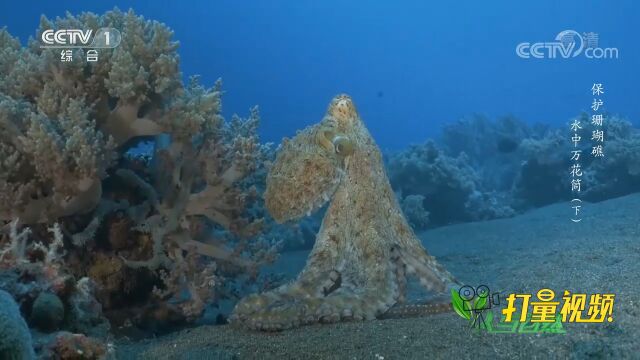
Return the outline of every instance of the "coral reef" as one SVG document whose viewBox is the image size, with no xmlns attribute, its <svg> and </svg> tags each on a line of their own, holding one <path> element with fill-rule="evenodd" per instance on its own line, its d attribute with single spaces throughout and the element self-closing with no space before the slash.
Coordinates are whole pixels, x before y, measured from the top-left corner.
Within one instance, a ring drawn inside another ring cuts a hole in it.
<svg viewBox="0 0 640 360">
<path fill-rule="evenodd" d="M 631 123 L 617 116 L 609 116 L 604 122 L 604 131 L 606 138 L 604 144 L 605 157 L 593 159 L 585 169 L 585 188 L 584 199 L 591 201 L 600 201 L 633 193 L 640 191 L 640 130 L 633 127 Z M 592 149 L 586 149 L 584 153 L 589 154 Z M 591 128 L 586 128 L 590 134 Z"/>
<path fill-rule="evenodd" d="M 39 358 L 69 360 L 106 360 L 115 359 L 115 348 L 112 343 L 105 343 L 97 339 L 86 336 L 82 334 L 76 334 L 65 331 L 61 331 L 53 334 L 46 335 L 39 338 L 35 345 L 38 350 Z"/>
<path fill-rule="evenodd" d="M 259 174 L 265 174 L 269 147 L 258 142 L 259 111 L 253 107 L 247 119 L 235 115 L 227 122 L 221 115 L 221 81 L 206 89 L 195 76 L 185 85 L 179 68 L 178 43 L 172 39 L 174 33 L 164 24 L 116 9 L 103 14 L 83 13 L 50 20 L 43 16 L 38 30 L 74 28 L 93 29 L 112 27 L 121 31 L 123 40 L 117 48 L 101 50 L 99 62 L 86 62 L 83 49 L 73 50 L 74 62 L 61 62 L 59 50 L 41 48 L 34 38 L 24 47 L 4 29 L 0 29 L 0 227 L 4 235 L 0 244 L 0 287 L 13 295 L 31 325 L 53 335 L 57 330 L 104 339 L 109 328 L 102 314 L 110 318 L 113 330 L 146 324 L 156 330 L 160 322 L 180 323 L 197 321 L 208 306 L 223 298 L 238 299 L 239 288 L 258 281 L 260 266 L 275 259 L 281 243 L 273 237 L 258 236 L 263 227 L 264 207 L 257 206 Z M 144 153 L 138 152 L 139 144 L 148 144 Z"/>
<path fill-rule="evenodd" d="M 344 94 L 333 99 L 324 118 L 321 122 L 302 131 L 291 140 L 285 139 L 268 176 L 265 203 L 273 217 L 280 222 L 296 219 L 316 210 L 324 204 L 330 202 L 306 266 L 295 281 L 268 292 L 247 297 L 237 305 L 231 317 L 232 321 L 254 329 L 278 330 L 316 322 L 332 322 L 350 319 L 372 319 L 383 314 L 396 304 L 405 302 L 407 275 L 415 275 L 426 288 L 440 292 L 456 284 L 456 280 L 425 251 L 403 216 L 385 173 L 380 151 L 358 115 L 351 99 Z"/>
<path fill-rule="evenodd" d="M 548 125 L 538 123 L 531 125 L 513 116 L 505 116 L 492 120 L 477 113 L 451 124 L 447 124 L 443 129 L 441 140 L 443 151 L 447 156 L 459 157 L 463 154 L 468 158 L 467 162 L 475 174 L 475 190 L 470 193 L 465 205 L 472 220 L 484 220 L 512 216 L 517 212 L 533 207 L 542 206 L 561 199 L 566 192 L 561 181 L 557 176 L 561 175 L 560 170 L 567 161 L 568 145 L 567 137 L 558 130 L 550 129 Z"/>
<path fill-rule="evenodd" d="M 155 155 L 159 164 L 153 172 L 138 174 L 129 169 L 119 169 L 116 174 L 132 189 L 138 189 L 145 199 L 127 210 L 132 215 L 134 209 L 137 214 L 131 216 L 134 230 L 147 234 L 151 242 L 151 257 L 144 259 L 127 258 L 123 263 L 129 267 L 158 270 L 162 285 L 153 292 L 160 299 L 183 299 L 178 305 L 185 318 L 193 320 L 201 314 L 207 302 L 216 298 L 215 289 L 222 281 L 218 276 L 218 267 L 224 267 L 226 276 L 243 273 L 255 276 L 260 265 L 274 260 L 278 245 L 256 241 L 250 245 L 244 240 L 257 234 L 261 227 L 262 219 L 250 220 L 242 216 L 246 202 L 256 195 L 253 189 L 244 189 L 241 183 L 260 161 L 261 149 L 254 134 L 259 118 L 255 108 L 248 119 L 235 118 L 228 124 L 219 123 L 203 126 L 195 133 L 184 139 L 174 138 L 166 148 L 157 147 Z M 239 240 L 234 249 L 231 242 L 224 242 L 214 236 L 212 224 L 238 236 Z M 212 113 L 206 114 L 212 119 L 219 119 L 218 108 L 210 107 L 216 103 L 199 104 Z M 194 82 L 187 93 L 203 95 L 208 93 Z M 214 259 L 218 263 L 202 260 L 200 255 Z M 148 176 L 150 180 L 145 180 L 142 176 Z"/>
<path fill-rule="evenodd" d="M 536 207 L 570 199 L 572 195 L 570 189 L 570 171 L 572 150 L 581 151 L 580 160 L 584 175 L 583 199 L 590 201 L 600 201 L 640 191 L 640 157 L 638 156 L 640 148 L 640 130 L 633 128 L 631 123 L 617 116 L 607 115 L 602 125 L 606 138 L 604 143 L 605 155 L 599 159 L 591 154 L 593 143 L 590 139 L 592 132 L 595 128 L 591 123 L 588 115 L 583 113 L 571 121 L 579 121 L 582 127 L 580 131 L 583 141 L 574 149 L 567 132 L 560 129 L 549 129 L 541 138 L 527 138 L 522 141 L 520 156 L 524 159 L 513 185 L 514 207 L 520 209 Z"/>
<path fill-rule="evenodd" d="M 559 129 L 553 129 L 544 134 L 541 138 L 527 138 L 522 141 L 519 151 L 522 160 L 517 175 L 514 180 L 512 189 L 514 201 L 513 205 L 515 209 L 522 210 L 539 207 L 570 198 L 569 176 L 570 160 L 572 148 L 567 134 Z"/>
<path fill-rule="evenodd" d="M 430 215 L 430 223 L 441 225 L 454 221 L 469 221 L 470 217 L 465 208 L 465 203 L 469 196 L 476 188 L 476 175 L 468 163 L 468 159 L 464 153 L 456 158 L 449 157 L 440 150 L 433 141 L 428 141 L 420 146 L 416 145 L 412 146 L 407 150 L 390 156 L 387 165 L 390 181 L 394 185 L 394 189 L 402 197 L 410 195 L 419 195 L 425 197 L 424 208 Z"/>
<path fill-rule="evenodd" d="M 387 157 L 387 161 L 391 182 L 403 206 L 414 209 L 421 204 L 429 214 L 429 227 L 442 225 L 452 222 L 484 220 L 511 216 L 516 213 L 570 199 L 572 195 L 570 187 L 570 172 L 572 149 L 581 151 L 580 163 L 584 174 L 582 198 L 588 201 L 600 201 L 640 191 L 640 159 L 639 155 L 640 131 L 619 116 L 607 114 L 603 122 L 605 157 L 592 157 L 592 131 L 596 130 L 588 114 L 582 113 L 559 129 L 540 124 L 530 125 L 512 116 L 501 117 L 494 121 L 477 114 L 446 125 L 438 142 L 432 140 Z M 575 148 L 571 142 L 569 129 L 574 121 L 579 121 L 582 140 Z M 423 196 L 424 200 L 420 203 L 412 196 Z M 411 222 L 415 229 L 420 229 L 419 225 Z M 406 209 L 408 217 L 414 210 Z"/>
<path fill-rule="evenodd" d="M 0 85 L 0 179 L 0 219 L 5 220 L 20 218 L 23 223 L 50 223 L 61 217 L 91 211 L 97 204 L 101 195 L 101 179 L 106 176 L 106 170 L 113 161 L 115 145 L 111 138 L 97 129 L 97 114 L 94 104 L 99 93 L 88 90 L 104 85 L 104 75 L 98 75 L 98 70 L 75 63 L 61 63 L 55 50 L 41 49 L 33 39 L 28 48 L 21 48 L 19 42 L 2 29 L 0 33 L 0 67 L 3 75 Z M 55 26 L 43 18 L 40 31 Z M 63 20 L 59 20 L 58 26 L 62 25 Z"/>
<path fill-rule="evenodd" d="M 412 202 L 412 210 L 408 210 L 407 216 L 413 217 L 417 207 L 422 207 L 429 215 L 429 226 L 439 226 L 457 222 L 483 220 L 500 217 L 510 216 L 514 213 L 507 202 L 501 201 L 500 195 L 483 190 L 479 174 L 470 164 L 469 157 L 463 152 L 454 158 L 448 155 L 433 141 L 430 140 L 421 145 L 414 145 L 404 151 L 390 155 L 387 161 L 387 167 L 391 183 L 405 209 L 409 206 L 408 202 Z M 423 220 L 410 221 L 416 230 L 423 228 L 428 224 L 424 220 L 424 215 L 419 215 Z M 418 203 L 416 196 L 422 197 L 422 201 Z"/>
<path fill-rule="evenodd" d="M 449 156 L 458 157 L 463 153 L 468 157 L 468 162 L 477 174 L 479 188 L 500 191 L 509 191 L 517 174 L 518 165 L 521 160 L 519 151 L 524 140 L 541 137 L 547 129 L 544 125 L 538 124 L 532 126 L 513 116 L 505 116 L 492 120 L 480 114 L 474 114 L 443 126 L 440 140 L 444 153 Z"/>
<path fill-rule="evenodd" d="M 67 298 L 75 289 L 75 283 L 73 277 L 66 271 L 63 260 L 63 235 L 60 228 L 57 224 L 47 229 L 53 238 L 47 245 L 40 241 L 29 241 L 33 231 L 29 228 L 19 229 L 18 220 L 13 220 L 8 226 L 0 241 L 0 287 L 11 294 L 19 301 L 32 305 L 41 294 L 54 294 L 61 298 Z"/>
<path fill-rule="evenodd" d="M 414 229 L 418 230 L 426 228 L 429 221 L 429 212 L 424 209 L 425 196 L 421 195 L 408 195 L 401 201 L 400 205 L 403 213 L 408 222 Z"/>
<path fill-rule="evenodd" d="M 0 288 L 7 292 L 20 306 L 19 312 L 27 319 L 30 326 L 39 330 L 34 332 L 34 346 L 40 350 L 41 346 L 36 345 L 47 341 L 46 339 L 66 331 L 80 332 L 91 337 L 93 342 L 102 343 L 108 339 L 110 326 L 102 314 L 102 309 L 95 299 L 87 277 L 76 281 L 68 271 L 63 260 L 63 235 L 57 223 L 47 230 L 52 238 L 47 245 L 40 241 L 31 241 L 30 236 L 39 236 L 44 242 L 44 237 L 28 227 L 21 230 L 17 220 L 10 223 L 0 243 Z M 42 356 L 41 350 L 37 355 Z"/>
</svg>

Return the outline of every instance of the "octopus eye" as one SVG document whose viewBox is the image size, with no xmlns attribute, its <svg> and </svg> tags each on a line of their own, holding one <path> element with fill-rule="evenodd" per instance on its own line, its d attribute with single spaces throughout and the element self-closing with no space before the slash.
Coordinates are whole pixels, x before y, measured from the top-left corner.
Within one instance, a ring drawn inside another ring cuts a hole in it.
<svg viewBox="0 0 640 360">
<path fill-rule="evenodd" d="M 354 145 L 352 140 L 347 136 L 342 134 L 338 134 L 333 131 L 328 130 L 317 132 L 316 139 L 317 143 L 321 146 L 328 151 L 334 152 L 341 157 L 345 157 L 352 154 L 354 150 Z"/>
<path fill-rule="evenodd" d="M 334 137 L 332 142 L 336 153 L 341 156 L 347 156 L 353 153 L 354 148 L 353 147 L 353 142 L 347 137 L 342 135 L 338 135 Z"/>
</svg>

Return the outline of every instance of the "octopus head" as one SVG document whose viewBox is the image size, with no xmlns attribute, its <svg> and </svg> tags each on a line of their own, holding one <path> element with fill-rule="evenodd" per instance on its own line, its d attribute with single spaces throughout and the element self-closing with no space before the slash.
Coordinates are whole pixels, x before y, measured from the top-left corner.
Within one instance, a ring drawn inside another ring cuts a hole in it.
<svg viewBox="0 0 640 360">
<path fill-rule="evenodd" d="M 325 117 L 321 122 L 300 132 L 292 139 L 285 139 L 280 149 L 267 177 L 267 187 L 265 193 L 265 205 L 276 221 L 281 222 L 295 219 L 304 215 L 308 215 L 322 206 L 330 199 L 337 188 L 344 173 L 344 164 L 346 160 L 355 151 L 355 143 L 348 131 L 358 119 L 357 113 L 351 99 L 345 95 L 339 95 L 333 99 Z"/>
<path fill-rule="evenodd" d="M 327 110 L 327 116 L 333 119 L 336 123 L 337 127 L 345 131 L 352 129 L 357 121 L 359 121 L 359 117 L 355 106 L 351 98 L 345 94 L 340 94 L 333 98 Z"/>
</svg>

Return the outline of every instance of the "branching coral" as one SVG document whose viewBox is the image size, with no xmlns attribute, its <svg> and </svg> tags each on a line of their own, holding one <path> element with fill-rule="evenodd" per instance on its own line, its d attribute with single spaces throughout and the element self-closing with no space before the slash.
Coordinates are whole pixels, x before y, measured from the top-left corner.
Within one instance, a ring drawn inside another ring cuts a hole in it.
<svg viewBox="0 0 640 360">
<path fill-rule="evenodd" d="M 8 231 L 5 235 L 4 247 L 0 249 L 0 269 L 19 268 L 32 263 L 27 256 L 27 250 L 28 248 L 41 254 L 42 261 L 37 263 L 49 269 L 47 273 L 57 273 L 60 265 L 63 254 L 63 237 L 58 222 L 48 229 L 53 238 L 48 247 L 41 242 L 30 242 L 30 237 L 32 233 L 31 229 L 27 227 L 23 229 L 19 229 L 19 218 L 9 223 Z"/>
<path fill-rule="evenodd" d="M 31 234 L 31 229 L 27 228 L 21 231 L 18 230 L 19 219 L 16 219 L 9 223 L 9 227 L 8 240 L 5 240 L 6 243 L 2 249 L 0 249 L 0 267 L 8 268 L 15 266 L 20 263 L 26 261 L 25 254 L 27 243 Z"/>
<path fill-rule="evenodd" d="M 202 260 L 198 253 L 198 249 L 189 249 L 185 257 L 181 249 L 177 248 L 169 255 L 174 264 L 175 264 L 171 271 L 161 270 L 161 278 L 164 284 L 164 288 L 162 289 L 156 287 L 153 294 L 162 299 L 169 299 L 176 298 L 182 314 L 189 320 L 193 320 L 200 316 L 203 311 L 209 299 L 215 298 L 214 292 L 222 280 L 215 274 L 216 270 L 215 263 L 209 262 L 203 267 L 198 263 Z"/>
<path fill-rule="evenodd" d="M 10 98 L 0 93 L 0 165 L 0 219 L 7 220 L 19 217 L 24 223 L 49 223 L 60 217 L 91 211 L 97 204 L 101 195 L 101 181 L 113 157 L 113 144 L 95 129 L 93 122 L 89 120 L 87 110 L 79 100 L 68 100 L 61 104 L 62 110 L 53 120 L 27 102 Z"/>
<path fill-rule="evenodd" d="M 218 108 L 206 106 L 207 110 L 213 112 L 209 115 L 216 123 L 203 122 L 201 128 L 190 137 L 177 138 L 166 148 L 158 149 L 156 155 L 160 160 L 158 169 L 154 173 L 154 181 L 159 185 L 157 190 L 134 172 L 122 168 L 117 174 L 145 193 L 148 201 L 155 212 L 139 223 L 138 229 L 151 234 L 154 242 L 153 258 L 143 261 L 128 261 L 129 266 L 145 266 L 153 269 L 173 263 L 167 257 L 166 247 L 170 243 L 184 250 L 189 249 L 216 259 L 232 262 L 244 268 L 255 266 L 253 262 L 244 259 L 240 256 L 233 256 L 232 252 L 212 243 L 196 242 L 192 237 L 197 236 L 198 218 L 204 217 L 228 230 L 244 236 L 253 236 L 260 226 L 260 219 L 251 223 L 241 216 L 249 193 L 243 192 L 237 184 L 250 172 L 259 160 L 260 148 L 255 135 L 245 136 L 241 133 L 225 131 L 222 123 L 218 122 Z M 249 128 L 259 121 L 258 113 L 255 109 L 248 120 L 235 119 Z M 208 100 L 210 92 L 199 92 L 200 88 L 194 83 L 198 96 L 206 96 Z"/>
<path fill-rule="evenodd" d="M 68 273 L 63 260 L 64 252 L 64 237 L 57 223 L 48 229 L 49 241 L 31 241 L 30 236 L 35 235 L 30 228 L 20 229 L 17 219 L 11 223 L 4 237 L 2 253 L 4 254 L 0 260 L 0 287 L 10 293 L 23 307 L 31 324 L 47 332 L 57 330 L 59 326 L 72 331 L 81 331 L 86 334 L 102 337 L 106 336 L 109 326 L 102 314 L 100 305 L 95 301 L 92 291 L 85 285 L 89 280 L 85 278 L 76 282 L 72 275 Z M 91 303 L 90 310 L 86 305 Z"/>
<path fill-rule="evenodd" d="M 77 17 L 71 15 L 51 21 L 43 17 L 38 34 L 46 29 L 79 28 L 96 30 L 102 27 L 113 27 L 122 30 L 122 43 L 115 50 L 101 52 L 100 62 L 86 63 L 81 49 L 75 52 L 75 62 L 60 62 L 58 52 L 53 49 L 41 49 L 33 38 L 27 48 L 20 48 L 19 43 L 3 29 L 0 33 L 0 68 L 6 76 L 0 82 L 0 127 L 3 131 L 0 140 L 0 152 L 3 160 L 0 170 L 0 193 L 4 196 L 0 210 L 0 218 L 8 220 L 19 216 L 24 223 L 49 222 L 60 217 L 91 211 L 98 203 L 101 193 L 100 181 L 113 160 L 115 146 L 120 145 L 137 136 L 157 135 L 163 132 L 196 131 L 203 117 L 187 112 L 185 108 L 202 112 L 204 107 L 214 105 L 204 97 L 198 97 L 199 105 L 184 104 L 181 77 L 178 67 L 177 42 L 171 41 L 172 32 L 162 23 L 147 21 L 131 12 L 125 13 L 115 10 L 101 16 L 86 12 Z"/>
<path fill-rule="evenodd" d="M 124 13 L 116 9 L 101 16 L 90 13 L 83 13 L 76 17 L 68 13 L 65 18 L 58 18 L 52 21 L 43 16 L 38 34 L 47 29 L 67 29 L 72 28 L 91 29 L 94 33 L 101 27 L 114 27 L 122 32 L 122 42 L 115 50 L 100 52 L 100 62 L 86 63 L 82 49 L 74 53 L 74 62 L 59 62 L 59 51 L 52 49 L 41 49 L 38 42 L 32 39 L 19 60 L 12 67 L 4 87 L 10 96 L 33 99 L 39 110 L 51 118 L 60 112 L 60 100 L 66 98 L 82 100 L 91 110 L 91 114 L 99 127 L 121 144 L 134 136 L 159 134 L 162 129 L 161 123 L 170 121 L 167 109 L 171 102 L 181 91 L 181 75 L 178 67 L 177 42 L 171 40 L 173 32 L 162 23 L 145 20 L 131 11 Z"/>
<path fill-rule="evenodd" d="M 101 179 L 106 175 L 105 171 L 113 160 L 114 142 L 97 129 L 95 103 L 98 92 L 91 92 L 92 86 L 104 81 L 96 73 L 86 76 L 93 71 L 91 67 L 80 62 L 69 64 L 58 62 L 54 50 L 42 50 L 33 39 L 28 48 L 20 48 L 18 41 L 10 36 L 5 30 L 0 30 L 0 68 L 3 72 L 3 78 L 0 82 L 0 144 L 0 204 L 0 219 L 7 220 L 18 217 L 25 223 L 45 223 L 53 221 L 60 217 L 91 211 L 97 204 L 101 195 Z M 43 18 L 42 27 L 55 26 Z"/>
<path fill-rule="evenodd" d="M 276 244 L 265 244 L 266 248 L 253 248 L 246 246 L 245 239 L 256 234 L 261 226 L 261 219 L 250 220 L 243 216 L 247 201 L 256 194 L 254 190 L 242 186 L 243 181 L 263 159 L 263 150 L 255 134 L 259 118 L 257 108 L 252 109 L 250 117 L 244 120 L 236 116 L 228 123 L 223 122 L 220 115 L 219 84 L 211 90 L 204 90 L 194 79 L 174 113 L 175 116 L 194 119 L 191 130 L 183 129 L 176 134 L 171 133 L 171 142 L 165 147 L 157 146 L 155 156 L 158 166 L 150 174 L 154 186 L 133 171 L 119 168 L 117 174 L 129 185 L 140 190 L 146 197 L 146 202 L 135 206 L 149 209 L 146 215 L 137 220 L 136 230 L 150 234 L 153 242 L 151 258 L 125 261 L 131 267 L 162 268 L 164 288 L 155 292 L 163 298 L 168 298 L 172 295 L 180 298 L 184 289 L 190 296 L 179 305 L 188 319 L 194 319 L 203 311 L 206 299 L 214 298 L 212 288 L 222 281 L 214 281 L 216 265 L 198 259 L 196 253 L 232 266 L 244 273 L 255 274 L 259 265 L 272 260 L 277 249 Z M 216 239 L 212 235 L 207 222 L 237 235 L 240 239 L 235 248 Z"/>
</svg>

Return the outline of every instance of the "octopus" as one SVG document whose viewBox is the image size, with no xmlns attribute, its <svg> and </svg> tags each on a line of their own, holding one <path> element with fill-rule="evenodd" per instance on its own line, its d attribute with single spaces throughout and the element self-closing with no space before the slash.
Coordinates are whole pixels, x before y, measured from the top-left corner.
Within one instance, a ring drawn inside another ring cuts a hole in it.
<svg viewBox="0 0 640 360">
<path fill-rule="evenodd" d="M 301 131 L 292 139 L 284 139 L 269 172 L 264 196 L 266 208 L 277 222 L 291 221 L 310 214 L 330 201 L 305 267 L 294 281 L 267 292 L 247 296 L 236 305 L 230 317 L 231 322 L 254 330 L 277 331 L 314 323 L 326 323 L 363 320 L 440 312 L 451 306 L 447 303 L 414 305 L 406 304 L 408 276 L 415 276 L 428 291 L 445 294 L 447 290 L 459 287 L 458 281 L 425 250 L 404 217 L 384 169 L 381 152 L 361 119 L 351 98 L 346 95 L 338 95 L 332 100 L 324 117 L 320 122 Z"/>
</svg>

